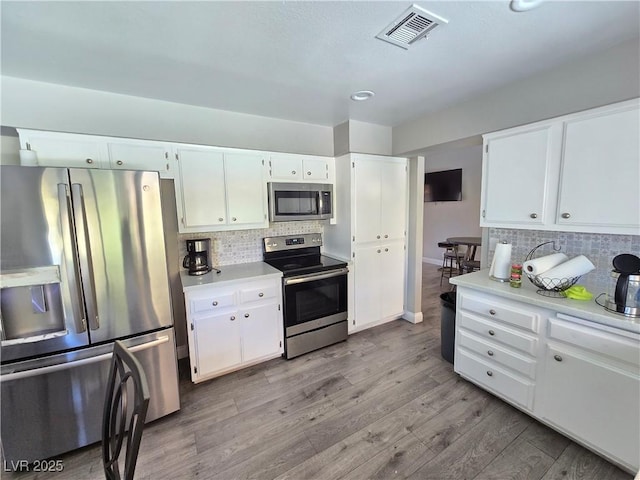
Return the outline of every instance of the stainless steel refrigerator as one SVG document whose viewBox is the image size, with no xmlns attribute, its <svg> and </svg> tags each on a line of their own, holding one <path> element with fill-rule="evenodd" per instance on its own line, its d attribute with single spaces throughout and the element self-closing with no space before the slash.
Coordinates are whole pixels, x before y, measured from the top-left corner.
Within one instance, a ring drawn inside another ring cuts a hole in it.
<svg viewBox="0 0 640 480">
<path fill-rule="evenodd" d="M 2 166 L 0 170 L 1 193 L 0 230 L 0 346 L 1 440 L 5 462 L 43 459 L 99 441 L 106 379 L 114 339 L 122 339 L 142 363 L 148 378 L 151 396 L 147 422 L 179 409 L 177 364 L 163 231 L 159 178 L 156 172 Z"/>
</svg>

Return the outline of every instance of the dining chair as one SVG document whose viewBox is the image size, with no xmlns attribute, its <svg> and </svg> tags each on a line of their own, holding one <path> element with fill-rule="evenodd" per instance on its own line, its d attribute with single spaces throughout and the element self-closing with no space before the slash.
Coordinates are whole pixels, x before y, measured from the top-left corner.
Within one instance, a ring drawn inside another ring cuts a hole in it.
<svg viewBox="0 0 640 480">
<path fill-rule="evenodd" d="M 115 341 L 109 375 L 103 413 L 102 430 L 102 456 L 105 475 L 108 480 L 129 480 L 133 479 L 150 396 L 146 376 L 140 363 L 120 341 Z M 121 475 L 119 459 L 124 445 L 126 452 Z"/>
<path fill-rule="evenodd" d="M 443 255 L 443 261 L 441 269 L 441 276 L 440 285 L 442 285 L 443 278 L 445 277 L 449 278 L 455 275 L 460 269 L 460 263 L 464 257 L 464 255 L 457 252 L 457 250 L 453 244 L 445 242 L 439 242 L 437 247 L 445 248 Z"/>
</svg>

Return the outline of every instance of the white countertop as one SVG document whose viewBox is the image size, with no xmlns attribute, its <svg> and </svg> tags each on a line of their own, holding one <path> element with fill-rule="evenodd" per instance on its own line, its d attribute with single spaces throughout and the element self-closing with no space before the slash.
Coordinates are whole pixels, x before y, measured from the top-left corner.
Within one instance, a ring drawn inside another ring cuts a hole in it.
<svg viewBox="0 0 640 480">
<path fill-rule="evenodd" d="M 253 277 L 270 278 L 268 277 L 278 278 L 282 277 L 282 272 L 271 266 L 263 262 L 252 262 L 250 263 L 236 264 L 217 267 L 221 272 L 219 274 L 213 271 L 203 275 L 195 276 L 188 275 L 186 269 L 180 272 L 181 281 L 183 286 L 183 292 L 214 286 L 222 286 L 228 283 Z"/>
<path fill-rule="evenodd" d="M 498 282 L 490 279 L 488 274 L 489 270 L 485 269 L 471 273 L 450 278 L 449 282 L 460 287 L 466 287 L 489 293 L 509 299 L 523 302 L 565 314 L 623 330 L 640 333 L 640 318 L 627 317 L 609 312 L 595 302 L 596 297 L 603 292 L 592 292 L 593 298 L 587 301 L 564 298 L 558 298 L 546 297 L 536 293 L 537 288 L 527 278 L 523 278 L 521 288 L 510 287 L 509 282 Z M 606 296 L 601 296 L 599 300 L 603 304 Z"/>
</svg>

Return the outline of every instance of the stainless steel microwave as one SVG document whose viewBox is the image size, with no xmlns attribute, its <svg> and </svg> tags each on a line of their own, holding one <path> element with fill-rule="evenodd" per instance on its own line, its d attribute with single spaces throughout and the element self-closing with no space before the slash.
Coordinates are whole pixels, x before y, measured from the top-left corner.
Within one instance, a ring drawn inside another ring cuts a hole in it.
<svg viewBox="0 0 640 480">
<path fill-rule="evenodd" d="M 282 183 L 270 182 L 268 186 L 269 194 L 269 217 L 271 222 L 308 220 L 329 219 L 333 217 L 333 186 L 329 184 L 291 183 Z"/>
</svg>

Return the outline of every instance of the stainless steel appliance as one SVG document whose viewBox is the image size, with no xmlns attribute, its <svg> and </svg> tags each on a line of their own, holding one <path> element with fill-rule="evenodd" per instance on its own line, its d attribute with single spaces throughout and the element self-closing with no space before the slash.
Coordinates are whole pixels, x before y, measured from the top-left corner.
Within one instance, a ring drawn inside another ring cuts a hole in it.
<svg viewBox="0 0 640 480">
<path fill-rule="evenodd" d="M 209 263 L 209 259 L 210 239 L 189 239 L 185 241 L 188 254 L 183 258 L 183 267 L 188 269 L 188 275 L 201 275 L 210 272 L 212 269 Z"/>
<path fill-rule="evenodd" d="M 333 186 L 330 184 L 284 183 L 269 182 L 268 186 L 269 196 L 269 216 L 271 222 L 307 220 L 329 219 L 333 217 Z"/>
<path fill-rule="evenodd" d="M 283 308 L 285 348 L 284 357 L 289 359 L 331 344 L 346 340 L 348 335 L 347 314 L 347 263 L 319 253 L 322 242 L 321 233 L 264 238 L 264 261 L 283 272 Z"/>
<path fill-rule="evenodd" d="M 5 465 L 22 460 L 32 461 L 47 458 L 99 440 L 105 388 L 113 341 L 121 338 L 141 362 L 148 378 L 151 395 L 147 422 L 179 409 L 176 354 L 160 203 L 160 186 L 157 172 L 152 172 L 1 166 L 0 171 L 2 202 L 1 208 L 0 313 L 2 363 L 0 372 L 1 414 L 1 436 Z"/>
<path fill-rule="evenodd" d="M 640 317 L 640 258 L 631 254 L 619 254 L 613 260 L 614 269 L 611 273 L 612 283 L 609 293 L 605 302 L 605 308 L 610 311 L 632 317 Z"/>
</svg>

